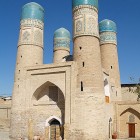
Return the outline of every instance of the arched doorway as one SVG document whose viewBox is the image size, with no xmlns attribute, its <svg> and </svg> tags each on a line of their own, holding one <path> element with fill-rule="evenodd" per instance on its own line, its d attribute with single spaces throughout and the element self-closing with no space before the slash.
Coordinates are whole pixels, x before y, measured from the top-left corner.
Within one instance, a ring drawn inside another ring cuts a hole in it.
<svg viewBox="0 0 140 140">
<path fill-rule="evenodd" d="M 132 108 L 127 108 L 127 109 L 123 111 L 120 115 L 120 129 L 121 135 L 126 137 L 131 138 L 139 137 L 139 133 L 140 121 L 140 113 L 136 110 Z"/>
<path fill-rule="evenodd" d="M 129 138 L 135 138 L 135 126 L 136 122 L 135 124 L 135 118 L 134 114 L 131 114 L 129 117 L 128 127 L 129 133 Z"/>
<path fill-rule="evenodd" d="M 40 128 L 42 133 L 45 132 L 44 136 L 45 134 L 47 138 L 47 139 L 52 140 L 57 140 L 56 137 L 58 136 L 55 136 L 55 139 L 52 133 L 53 130 L 56 134 L 60 133 L 60 128 L 62 131 L 61 127 L 65 124 L 65 99 L 64 95 L 65 95 L 59 87 L 53 83 L 52 83 L 48 81 L 42 85 L 38 88 L 37 88 L 32 97 L 32 101 L 34 105 L 33 108 L 37 109 L 37 113 L 41 116 L 42 116 L 42 118 L 40 117 L 36 120 L 36 124 L 41 122 L 44 122 L 41 120 L 48 118 L 46 121 L 45 127 L 45 131 L 44 132 L 43 128 L 39 127 L 36 125 L 35 128 L 36 133 L 38 133 L 40 132 Z M 62 134 L 58 134 L 63 138 L 63 133 Z M 41 111 L 38 111 L 38 108 L 41 108 Z M 52 117 L 49 117 L 50 116 Z"/>
<path fill-rule="evenodd" d="M 53 116 L 49 117 L 46 121 L 46 127 L 49 128 L 49 140 L 60 140 L 60 138 L 63 139 L 63 125 L 61 119 L 55 116 Z"/>
<path fill-rule="evenodd" d="M 61 136 L 59 135 L 61 135 L 60 132 L 61 131 L 60 128 L 60 122 L 58 120 L 54 119 L 50 124 L 50 140 L 59 140 Z"/>
</svg>

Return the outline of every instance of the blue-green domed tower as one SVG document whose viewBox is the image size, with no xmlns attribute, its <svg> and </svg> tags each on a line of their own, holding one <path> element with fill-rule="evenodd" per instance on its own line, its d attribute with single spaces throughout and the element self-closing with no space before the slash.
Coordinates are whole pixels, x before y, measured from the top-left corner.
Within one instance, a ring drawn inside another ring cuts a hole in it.
<svg viewBox="0 0 140 140">
<path fill-rule="evenodd" d="M 53 62 L 56 63 L 62 62 L 64 61 L 64 57 L 69 55 L 70 53 L 70 32 L 64 28 L 61 28 L 57 29 L 54 33 L 54 53 Z"/>
<path fill-rule="evenodd" d="M 20 33 L 18 45 L 18 51 L 17 62 L 19 65 L 19 61 L 22 66 L 30 66 L 34 65 L 43 64 L 43 45 L 44 27 L 44 11 L 43 7 L 38 4 L 34 2 L 30 2 L 30 3 L 25 4 L 22 8 L 20 26 Z M 21 57 L 22 55 L 22 59 Z M 30 53 L 31 52 L 33 53 Z"/>
<path fill-rule="evenodd" d="M 25 127 L 21 126 L 19 130 L 19 126 L 15 124 L 21 124 L 21 120 L 18 119 L 24 117 L 20 115 L 24 107 L 25 109 L 25 102 L 20 100 L 23 96 L 21 90 L 25 88 L 22 83 L 23 83 L 25 76 L 25 67 L 32 66 L 40 65 L 43 64 L 43 46 L 44 18 L 44 9 L 38 4 L 33 2 L 29 3 L 28 3 L 23 6 L 22 11 L 20 25 L 19 41 L 18 41 L 16 66 L 15 73 L 15 78 L 12 99 L 13 105 L 12 103 L 12 108 L 11 125 L 12 123 L 11 127 L 11 137 L 12 139 L 16 139 L 21 136 L 21 133 L 26 136 L 26 131 L 28 130 L 27 126 Z M 27 124 L 25 123 L 29 120 L 23 119 L 22 123 Z"/>
<path fill-rule="evenodd" d="M 117 30 L 116 23 L 110 20 L 106 19 L 102 21 L 99 23 L 100 40 L 100 44 L 109 43 L 113 43 L 117 45 L 117 40 L 116 36 Z"/>
<path fill-rule="evenodd" d="M 75 107 L 74 105 L 77 114 L 75 118 L 74 117 L 74 122 L 76 122 L 76 127 L 75 127 L 78 131 L 82 130 L 83 137 L 81 137 L 81 139 L 85 139 L 83 140 L 92 139 L 101 139 L 99 140 L 107 139 L 107 134 L 106 130 L 107 122 L 106 114 L 104 112 L 105 97 L 104 93 L 103 76 L 101 62 L 100 45 L 99 40 L 98 17 L 98 0 L 72 0 L 73 16 L 73 39 L 74 47 L 73 58 L 77 65 L 77 74 L 76 81 L 77 79 L 76 90 L 76 95 L 75 100 L 77 100 L 80 102 L 75 102 Z M 81 135 L 78 136 L 76 132 L 75 133 L 71 139 L 80 139 L 80 136 Z M 81 124 L 81 122 L 87 124 L 83 127 Z M 93 132 L 92 129 L 88 129 L 88 125 L 91 128 L 95 128 Z M 101 114 L 98 117 L 94 114 Z M 91 95 L 93 98 L 92 102 L 91 100 Z M 87 113 L 89 117 L 85 116 Z M 97 120 L 98 118 L 98 122 L 97 124 Z M 99 108 L 101 109 L 96 109 Z"/>
<path fill-rule="evenodd" d="M 100 41 L 101 54 L 102 66 L 105 69 L 109 72 L 110 82 L 113 85 L 109 85 L 113 87 L 114 87 L 113 93 L 111 94 L 109 98 L 111 98 L 112 101 L 117 101 L 121 100 L 121 88 L 120 79 L 119 64 L 118 60 L 117 45 L 117 38 L 116 33 L 117 35 L 117 30 L 116 23 L 110 20 L 106 19 L 99 23 Z M 113 80 L 113 81 L 110 80 L 114 79 Z"/>
</svg>

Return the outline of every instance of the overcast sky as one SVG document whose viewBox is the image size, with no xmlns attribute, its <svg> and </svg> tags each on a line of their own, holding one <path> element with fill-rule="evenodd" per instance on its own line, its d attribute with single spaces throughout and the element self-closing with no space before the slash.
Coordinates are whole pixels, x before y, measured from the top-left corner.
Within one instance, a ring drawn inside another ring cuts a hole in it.
<svg viewBox="0 0 140 140">
<path fill-rule="evenodd" d="M 130 83 L 129 76 L 133 77 L 137 80 L 140 76 L 140 0 L 99 0 L 99 21 L 106 19 L 110 19 L 116 22 L 118 30 L 118 47 L 119 61 L 121 77 L 121 83 Z M 5 94 L 10 95 L 12 94 L 14 74 L 16 58 L 17 50 L 17 45 L 19 32 L 21 9 L 23 5 L 32 1 L 30 0 L 0 0 L 0 18 L 1 16 L 0 25 L 0 83 L 0 95 Z M 67 28 L 72 34 L 72 0 L 33 0 L 43 6 L 45 10 L 45 25 L 44 34 L 45 32 L 44 40 L 45 44 L 44 45 L 44 63 L 51 63 L 53 54 L 53 34 L 55 30 L 61 27 Z M 71 36 L 71 55 L 72 53 L 73 45 Z"/>
</svg>

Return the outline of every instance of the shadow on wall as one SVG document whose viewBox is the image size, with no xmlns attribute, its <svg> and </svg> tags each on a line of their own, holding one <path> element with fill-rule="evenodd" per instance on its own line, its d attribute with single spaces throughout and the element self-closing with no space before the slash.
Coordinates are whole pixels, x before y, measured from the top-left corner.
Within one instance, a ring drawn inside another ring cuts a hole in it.
<svg viewBox="0 0 140 140">
<path fill-rule="evenodd" d="M 127 112 L 129 112 L 133 114 L 139 118 L 140 120 L 140 113 L 134 109 L 133 108 L 129 108 L 127 109 L 120 114 L 120 116 L 121 116 Z"/>
<path fill-rule="evenodd" d="M 64 115 L 65 117 L 65 99 L 64 95 L 62 91 L 59 87 L 52 83 L 48 81 L 46 82 L 38 88 L 36 90 L 33 95 L 32 100 L 36 100 L 37 101 L 42 100 L 40 99 L 46 96 L 49 98 L 49 102 L 55 102 L 57 106 L 58 106 L 61 111 L 62 119 L 61 117 L 63 125 L 65 122 Z"/>
</svg>

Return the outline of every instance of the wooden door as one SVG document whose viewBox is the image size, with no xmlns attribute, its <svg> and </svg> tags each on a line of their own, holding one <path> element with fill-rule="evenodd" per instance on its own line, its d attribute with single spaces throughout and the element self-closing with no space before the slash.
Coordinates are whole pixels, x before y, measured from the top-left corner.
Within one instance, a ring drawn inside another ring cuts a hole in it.
<svg viewBox="0 0 140 140">
<path fill-rule="evenodd" d="M 130 124 L 128 125 L 129 127 L 129 138 L 135 138 L 135 124 Z"/>
<path fill-rule="evenodd" d="M 55 140 L 56 138 L 56 126 L 55 125 L 51 125 L 50 130 L 50 140 Z"/>
<path fill-rule="evenodd" d="M 59 140 L 60 138 L 60 126 L 58 125 L 51 125 L 50 128 L 50 140 Z"/>
</svg>

